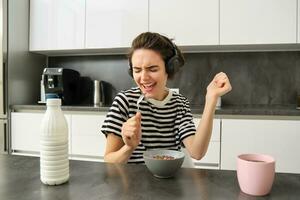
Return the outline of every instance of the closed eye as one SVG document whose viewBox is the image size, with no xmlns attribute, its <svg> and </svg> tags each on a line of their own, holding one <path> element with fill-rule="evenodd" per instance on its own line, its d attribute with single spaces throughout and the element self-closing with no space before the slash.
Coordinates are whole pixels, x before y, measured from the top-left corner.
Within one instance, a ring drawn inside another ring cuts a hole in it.
<svg viewBox="0 0 300 200">
<path fill-rule="evenodd" d="M 141 68 L 137 67 L 133 67 L 133 69 L 134 73 L 138 73 L 141 72 Z"/>
<path fill-rule="evenodd" d="M 158 66 L 151 66 L 147 68 L 150 72 L 154 72 L 158 71 Z"/>
<path fill-rule="evenodd" d="M 146 67 L 146 69 L 144 70 L 152 72 L 157 72 L 159 68 L 159 66 L 155 65 L 153 66 Z M 134 74 L 135 73 L 140 73 L 142 70 L 142 68 L 138 67 L 133 67 Z"/>
</svg>

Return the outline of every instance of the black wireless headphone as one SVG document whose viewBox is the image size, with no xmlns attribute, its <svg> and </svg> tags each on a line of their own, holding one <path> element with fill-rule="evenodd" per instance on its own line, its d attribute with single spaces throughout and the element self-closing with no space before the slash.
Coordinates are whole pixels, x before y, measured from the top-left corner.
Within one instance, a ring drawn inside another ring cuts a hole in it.
<svg viewBox="0 0 300 200">
<path fill-rule="evenodd" d="M 166 70 L 168 74 L 172 75 L 179 70 L 179 68 L 183 66 L 184 62 L 182 58 L 178 55 L 177 47 L 176 46 L 170 39 L 166 38 L 169 42 L 172 45 L 174 54 L 173 55 L 171 58 L 169 58 L 166 64 Z"/>
<path fill-rule="evenodd" d="M 178 54 L 177 48 L 176 46 L 171 40 L 164 36 L 161 36 L 170 44 L 171 44 L 173 51 L 173 56 L 168 59 L 165 64 L 167 74 L 168 74 L 170 78 L 179 70 L 180 66 L 181 68 L 184 64 L 184 60 Z M 133 77 L 133 73 L 132 64 L 131 60 L 129 60 L 129 67 L 128 72 L 131 77 Z"/>
</svg>

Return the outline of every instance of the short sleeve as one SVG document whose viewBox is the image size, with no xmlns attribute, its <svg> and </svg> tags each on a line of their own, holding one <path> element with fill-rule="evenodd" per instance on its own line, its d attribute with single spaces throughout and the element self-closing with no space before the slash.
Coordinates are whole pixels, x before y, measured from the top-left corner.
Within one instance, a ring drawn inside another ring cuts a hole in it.
<svg viewBox="0 0 300 200">
<path fill-rule="evenodd" d="M 121 131 L 123 123 L 127 121 L 129 114 L 129 104 L 127 98 L 124 93 L 120 92 L 121 93 L 118 93 L 113 102 L 108 113 L 107 114 L 101 129 L 101 132 L 107 136 L 107 134 L 112 133 L 116 135 L 121 137 Z"/>
<path fill-rule="evenodd" d="M 195 135 L 196 131 L 196 128 L 194 123 L 192 114 L 190 108 L 188 100 L 186 99 L 184 102 L 183 109 L 183 113 L 184 113 L 180 121 L 179 130 L 179 134 L 180 142 L 182 143 L 184 139 L 190 136 Z"/>
</svg>

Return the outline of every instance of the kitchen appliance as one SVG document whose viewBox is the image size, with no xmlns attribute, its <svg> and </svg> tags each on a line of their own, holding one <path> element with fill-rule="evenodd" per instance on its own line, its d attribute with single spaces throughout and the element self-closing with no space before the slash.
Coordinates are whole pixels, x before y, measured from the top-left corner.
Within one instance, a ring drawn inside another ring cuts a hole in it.
<svg viewBox="0 0 300 200">
<path fill-rule="evenodd" d="M 80 99 L 80 76 L 79 72 L 76 71 L 71 69 L 57 68 L 45 68 L 43 72 L 43 79 L 45 94 L 46 100 L 48 95 L 49 96 L 55 96 L 62 99 L 63 106 L 64 105 L 70 105 L 79 103 Z"/>
<path fill-rule="evenodd" d="M 6 1 L 4 1 L 0 0 L 0 153 L 8 153 L 9 144 L 7 120 L 7 92 L 6 88 L 7 84 L 7 78 L 6 80 L 7 74 L 6 68 L 7 58 L 7 37 L 6 33 L 7 28 L 7 24 L 6 20 L 7 16 L 7 9 Z"/>
<path fill-rule="evenodd" d="M 94 80 L 94 84 L 92 85 L 94 85 L 93 100 L 94 106 L 101 106 L 100 103 L 100 97 L 101 99 L 100 94 L 100 81 L 96 80 Z"/>
<path fill-rule="evenodd" d="M 221 97 L 218 97 L 216 105 L 216 109 L 221 109 L 222 102 Z"/>
<path fill-rule="evenodd" d="M 42 78 L 40 82 L 40 101 L 37 102 L 40 103 L 45 104 L 46 102 L 45 93 L 44 82 L 44 78 L 43 77 L 45 76 L 42 75 Z"/>
<path fill-rule="evenodd" d="M 95 80 L 93 82 L 93 102 L 94 106 L 102 106 L 105 102 L 104 103 L 105 99 L 104 88 L 104 83 L 103 81 Z"/>
</svg>

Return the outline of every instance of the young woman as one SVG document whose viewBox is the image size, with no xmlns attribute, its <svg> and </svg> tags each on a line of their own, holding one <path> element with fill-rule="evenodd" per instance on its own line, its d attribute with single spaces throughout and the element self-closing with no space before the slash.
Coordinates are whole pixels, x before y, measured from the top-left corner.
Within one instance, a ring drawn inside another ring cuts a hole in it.
<svg viewBox="0 0 300 200">
<path fill-rule="evenodd" d="M 117 94 L 103 124 L 102 131 L 107 137 L 106 151 L 104 158 L 106 162 L 119 163 L 143 163 L 143 152 L 149 149 L 167 149 L 180 150 L 183 144 L 192 158 L 199 160 L 204 156 L 207 150 L 211 135 L 213 120 L 217 99 L 231 90 L 231 86 L 228 77 L 222 72 L 217 74 L 208 86 L 205 101 L 205 105 L 201 120 L 196 130 L 187 98 L 180 94 L 174 93 L 166 87 L 167 79 L 172 77 L 180 67 L 184 66 L 184 60 L 182 54 L 176 45 L 168 38 L 157 33 L 145 32 L 135 38 L 128 56 L 130 65 L 129 72 L 133 78 L 138 87 L 123 91 Z"/>
</svg>

